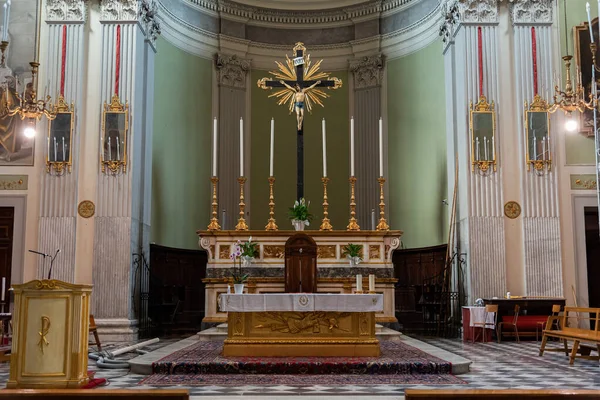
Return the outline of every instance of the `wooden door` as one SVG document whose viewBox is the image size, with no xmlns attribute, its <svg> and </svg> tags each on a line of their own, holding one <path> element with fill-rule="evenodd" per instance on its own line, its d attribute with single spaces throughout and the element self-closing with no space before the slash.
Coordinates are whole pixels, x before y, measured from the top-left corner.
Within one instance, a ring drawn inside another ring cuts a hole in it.
<svg viewBox="0 0 600 400">
<path fill-rule="evenodd" d="M 317 290 L 317 246 L 314 240 L 309 236 L 303 233 L 298 233 L 288 239 L 285 246 L 285 291 L 288 293 L 315 293 Z"/>
<path fill-rule="evenodd" d="M 588 291 L 589 301 L 589 307 L 600 307 L 600 292 L 598 288 L 600 285 L 600 233 L 598 215 L 598 210 L 595 208 L 586 208 L 585 211 L 586 246 L 587 264 Z M 592 320 L 591 324 L 591 328 L 594 329 Z"/>
<path fill-rule="evenodd" d="M 2 277 L 6 277 L 5 295 L 5 299 L 9 299 L 8 294 L 8 290 L 10 286 L 11 278 L 12 255 L 13 243 L 14 219 L 14 207 L 0 207 L 0 285 Z"/>
</svg>

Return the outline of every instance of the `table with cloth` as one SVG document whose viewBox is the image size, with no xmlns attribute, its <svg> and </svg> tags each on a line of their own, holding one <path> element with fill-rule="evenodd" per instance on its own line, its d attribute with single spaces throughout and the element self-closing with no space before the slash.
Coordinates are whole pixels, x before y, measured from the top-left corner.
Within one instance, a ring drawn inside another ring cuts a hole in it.
<svg viewBox="0 0 600 400">
<path fill-rule="evenodd" d="M 274 293 L 272 294 L 222 294 L 220 300 L 221 311 L 228 312 L 228 337 L 224 343 L 224 356 L 262 356 L 266 357 L 307 356 L 360 356 L 371 357 L 380 355 L 379 343 L 375 335 L 375 313 L 383 311 L 383 294 L 336 294 L 314 293 Z"/>
<path fill-rule="evenodd" d="M 475 335 L 477 340 L 486 341 L 492 341 L 493 333 L 496 328 L 495 321 L 495 313 L 487 313 L 486 326 L 485 335 L 482 335 L 482 326 L 485 314 L 485 307 L 473 306 L 463 306 L 462 309 L 463 331 L 463 341 L 472 341 Z"/>
</svg>

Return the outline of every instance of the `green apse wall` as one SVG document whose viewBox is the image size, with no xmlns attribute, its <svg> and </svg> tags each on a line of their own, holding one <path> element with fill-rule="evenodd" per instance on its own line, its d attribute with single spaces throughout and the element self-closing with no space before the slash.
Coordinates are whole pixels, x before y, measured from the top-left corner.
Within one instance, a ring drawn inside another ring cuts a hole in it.
<svg viewBox="0 0 600 400">
<path fill-rule="evenodd" d="M 569 47 L 567 52 L 565 45 L 564 2 L 559 0 L 559 15 L 560 37 L 559 37 L 562 56 L 568 54 L 574 55 L 574 42 L 573 27 L 582 24 L 582 22 L 587 21 L 586 4 L 589 0 L 567 0 L 567 19 Z M 595 148 L 593 137 L 588 138 L 582 135 L 569 133 L 564 130 L 561 125 L 557 125 L 558 133 L 565 135 L 565 139 L 566 163 L 570 165 L 591 165 L 595 164 L 594 148 Z M 591 15 L 592 19 L 598 16 L 597 2 L 590 2 L 591 6 Z M 575 74 L 575 59 L 572 63 L 572 73 Z M 564 66 L 563 68 L 563 83 L 564 81 Z M 573 114 L 578 118 L 577 112 Z"/>
<path fill-rule="evenodd" d="M 157 44 L 158 48 L 155 64 L 155 88 L 153 145 L 151 241 L 157 244 L 177 248 L 198 249 L 196 230 L 204 228 L 208 224 L 210 208 L 209 188 L 211 136 L 212 80 L 212 61 L 188 54 L 159 37 Z M 181 104 L 193 104 L 195 107 L 180 107 Z"/>
<path fill-rule="evenodd" d="M 403 243 L 407 248 L 416 248 L 446 243 L 448 226 L 447 207 L 442 205 L 442 199 L 451 197 L 447 194 L 447 185 L 444 66 L 441 41 L 438 40 L 420 51 L 387 63 L 388 94 L 388 139 L 389 203 L 388 208 L 392 229 L 404 230 Z"/>
<path fill-rule="evenodd" d="M 254 82 L 263 77 L 270 76 L 267 71 L 252 70 L 251 118 L 251 195 L 252 207 L 250 221 L 250 229 L 264 229 L 269 217 L 269 187 L 267 179 L 269 174 L 270 119 L 275 118 L 275 151 L 274 162 L 276 218 L 279 229 L 293 229 L 287 217 L 288 209 L 296 199 L 296 117 L 294 113 L 290 115 L 287 106 L 278 106 L 274 98 L 268 98 L 269 92 L 258 88 Z M 329 217 L 335 230 L 345 229 L 348 220 L 349 188 L 348 184 L 349 168 L 349 146 L 348 73 L 344 71 L 337 71 L 331 75 L 341 78 L 344 83 L 342 88 L 328 93 L 332 96 L 323 101 L 325 107 L 315 106 L 311 114 L 306 112 L 304 122 L 305 198 L 311 201 L 310 211 L 314 216 L 313 222 L 308 229 L 318 229 L 322 215 L 322 134 L 321 127 L 322 119 L 326 118 L 327 130 L 327 168 L 328 176 L 331 180 L 328 187 Z M 326 61 L 323 69 L 327 72 Z"/>
</svg>

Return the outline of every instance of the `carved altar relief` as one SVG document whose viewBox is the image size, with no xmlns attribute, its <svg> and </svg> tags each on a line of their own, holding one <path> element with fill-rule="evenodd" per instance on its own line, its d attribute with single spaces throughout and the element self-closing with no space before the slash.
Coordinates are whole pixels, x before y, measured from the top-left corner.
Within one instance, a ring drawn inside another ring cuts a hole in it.
<svg viewBox="0 0 600 400">
<path fill-rule="evenodd" d="M 242 89 L 246 89 L 246 76 L 250 68 L 250 62 L 235 55 L 230 55 L 218 54 L 216 60 L 217 76 L 219 85 L 232 87 Z"/>
<path fill-rule="evenodd" d="M 353 74 L 354 80 L 354 85 L 355 89 L 361 89 L 380 86 L 383 78 L 383 71 L 385 63 L 384 56 L 381 54 L 365 57 L 361 59 L 350 62 L 350 70 Z"/>
</svg>

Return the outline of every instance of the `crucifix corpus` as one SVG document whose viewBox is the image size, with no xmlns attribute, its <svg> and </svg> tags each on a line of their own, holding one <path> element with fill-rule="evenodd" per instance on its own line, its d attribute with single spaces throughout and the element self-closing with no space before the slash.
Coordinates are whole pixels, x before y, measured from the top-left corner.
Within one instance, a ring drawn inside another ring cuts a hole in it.
<svg viewBox="0 0 600 400">
<path fill-rule="evenodd" d="M 303 43 L 299 42 L 293 48 L 294 56 L 290 59 L 287 54 L 285 63 L 276 61 L 279 70 L 268 72 L 273 76 L 259 79 L 257 83 L 259 88 L 271 90 L 275 88 L 279 89 L 268 96 L 278 98 L 277 105 L 288 105 L 290 113 L 295 111 L 297 119 L 297 199 L 304 198 L 304 168 L 303 125 L 305 109 L 310 113 L 315 104 L 325 107 L 321 100 L 330 96 L 320 88 L 337 89 L 342 86 L 342 81 L 335 77 L 330 77 L 330 73 L 320 71 L 321 59 L 313 65 Z"/>
</svg>

